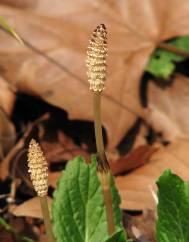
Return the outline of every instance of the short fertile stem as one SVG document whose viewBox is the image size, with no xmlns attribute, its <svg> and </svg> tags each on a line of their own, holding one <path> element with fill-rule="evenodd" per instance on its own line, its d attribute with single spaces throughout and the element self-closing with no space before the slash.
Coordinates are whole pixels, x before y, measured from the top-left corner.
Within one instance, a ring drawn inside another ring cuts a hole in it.
<svg viewBox="0 0 189 242">
<path fill-rule="evenodd" d="M 48 242 L 55 242 L 52 231 L 52 227 L 50 218 L 48 205 L 47 203 L 48 183 L 48 166 L 47 161 L 39 144 L 33 139 L 32 139 L 29 145 L 28 154 L 28 164 L 30 176 L 35 190 L 40 200 L 40 201 L 42 212 L 44 219 L 45 227 L 48 239 Z"/>
<path fill-rule="evenodd" d="M 55 241 L 52 230 L 52 226 L 50 218 L 49 210 L 47 200 L 47 196 L 43 196 L 45 197 L 39 197 L 42 211 L 43 216 L 44 220 L 45 228 L 47 234 L 47 238 L 48 242 L 55 242 Z"/>
</svg>

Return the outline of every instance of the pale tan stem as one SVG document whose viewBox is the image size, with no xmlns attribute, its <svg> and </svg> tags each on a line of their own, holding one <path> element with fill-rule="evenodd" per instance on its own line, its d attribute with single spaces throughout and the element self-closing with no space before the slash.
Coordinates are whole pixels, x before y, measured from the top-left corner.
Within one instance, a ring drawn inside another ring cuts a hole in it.
<svg viewBox="0 0 189 242">
<path fill-rule="evenodd" d="M 101 112 L 100 108 L 101 104 L 101 92 L 94 92 L 93 95 L 93 103 L 94 117 L 95 135 L 97 149 L 98 157 L 99 158 L 101 162 L 106 163 L 106 161 L 104 145 L 102 132 L 101 117 Z"/>
<path fill-rule="evenodd" d="M 39 197 L 42 211 L 43 216 L 44 220 L 45 227 L 47 235 L 48 242 L 56 242 L 54 237 L 53 234 L 52 229 L 52 225 L 51 223 L 49 210 L 47 200 L 47 196 L 42 196 L 44 197 Z"/>
<path fill-rule="evenodd" d="M 103 190 L 104 201 L 105 203 L 106 209 L 106 213 L 108 228 L 108 234 L 111 235 L 115 232 L 114 215 L 113 210 L 112 197 L 110 187 L 109 177 L 110 173 L 109 166 L 106 158 L 103 140 L 102 130 L 101 115 L 101 92 L 94 92 L 93 96 L 93 100 L 94 120 L 95 134 L 97 150 L 98 158 L 98 171 L 99 179 L 100 179 Z"/>
</svg>

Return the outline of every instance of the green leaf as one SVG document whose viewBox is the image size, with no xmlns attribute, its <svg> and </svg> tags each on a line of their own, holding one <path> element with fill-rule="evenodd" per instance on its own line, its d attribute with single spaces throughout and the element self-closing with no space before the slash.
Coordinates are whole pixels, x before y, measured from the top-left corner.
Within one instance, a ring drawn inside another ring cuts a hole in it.
<svg viewBox="0 0 189 242">
<path fill-rule="evenodd" d="M 58 182 L 57 190 L 55 191 L 52 209 L 53 219 L 53 229 L 57 242 L 104 242 L 108 237 L 105 206 L 103 198 L 103 194 L 100 182 L 97 175 L 96 166 L 96 159 L 94 156 L 91 163 L 87 165 L 82 157 L 77 157 L 68 163 Z M 114 184 L 112 176 L 111 178 L 113 201 L 116 229 L 118 231 L 123 228 L 121 221 L 121 212 L 119 208 L 120 199 Z"/>
<path fill-rule="evenodd" d="M 157 242 L 189 242 L 189 184 L 183 181 L 181 178 L 174 174 L 172 174 L 170 170 L 166 170 L 162 175 L 157 182 L 158 188 L 158 219 L 156 224 L 157 236 Z"/>
<path fill-rule="evenodd" d="M 146 68 L 146 71 L 152 74 L 157 77 L 161 78 L 168 79 L 175 69 L 175 64 L 178 62 L 180 62 L 186 59 L 186 57 L 183 57 L 176 54 L 163 49 L 158 48 L 153 54 L 150 59 L 148 64 Z M 167 43 L 178 48 L 182 50 L 189 51 L 189 36 L 184 36 L 175 39 L 168 42 Z"/>
<path fill-rule="evenodd" d="M 5 19 L 1 16 L 0 17 L 0 26 L 6 31 L 10 34 L 16 39 L 17 39 L 19 43 L 23 45 L 24 44 L 22 40 L 19 36 L 10 26 Z"/>
<path fill-rule="evenodd" d="M 125 242 L 126 240 L 126 238 L 124 230 L 121 230 L 119 231 L 114 234 L 108 239 L 104 242 Z"/>
</svg>

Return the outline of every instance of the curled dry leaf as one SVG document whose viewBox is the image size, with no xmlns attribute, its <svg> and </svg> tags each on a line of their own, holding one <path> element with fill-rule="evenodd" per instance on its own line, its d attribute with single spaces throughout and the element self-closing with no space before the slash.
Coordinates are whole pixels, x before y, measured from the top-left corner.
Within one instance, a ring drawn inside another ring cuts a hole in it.
<svg viewBox="0 0 189 242">
<path fill-rule="evenodd" d="M 14 105 L 16 97 L 16 96 L 11 87 L 11 85 L 9 85 L 1 76 L 0 78 L 0 107 L 4 110 L 7 115 L 11 115 Z"/>
<path fill-rule="evenodd" d="M 90 0 L 79 0 L 77 5 L 72 3 L 72 1 L 65 1 L 55 0 L 53 3 L 49 0 L 38 1 L 35 8 L 26 11 L 22 9 L 0 6 L 0 14 L 7 18 L 11 25 L 25 40 L 26 48 L 21 47 L 11 39 L 4 33 L 0 33 L 0 62 L 5 70 L 3 74 L 9 82 L 15 85 L 20 90 L 38 95 L 48 102 L 68 111 L 70 119 L 78 119 L 89 120 L 93 119 L 91 107 L 91 98 L 86 78 L 85 58 L 86 50 L 91 32 L 99 23 L 103 23 L 107 26 L 109 43 L 108 77 L 106 89 L 103 98 L 103 123 L 108 135 L 109 147 L 113 147 L 118 143 L 133 124 L 137 117 L 143 115 L 143 110 L 140 104 L 139 95 L 139 90 L 140 78 L 148 61 L 150 55 L 156 47 L 158 43 L 167 39 L 177 36 L 189 34 L 189 27 L 188 23 L 189 13 L 189 1 L 183 0 L 181 5 L 180 0 L 173 0 L 161 1 L 157 0 L 144 2 L 136 0 L 106 1 L 98 0 L 94 1 Z M 36 48 L 42 52 L 43 53 L 36 52 Z"/>
<path fill-rule="evenodd" d="M 156 181 L 165 169 L 171 169 L 173 173 L 175 173 L 180 176 L 187 181 L 189 180 L 189 162 L 188 158 L 189 152 L 189 140 L 179 139 L 177 141 L 168 146 L 162 147 L 156 152 L 152 155 L 149 163 L 137 169 L 131 173 L 125 176 L 118 176 L 116 179 L 116 184 L 122 199 L 121 207 L 125 209 L 134 210 L 142 210 L 147 208 L 152 209 L 156 207 L 156 203 L 153 197 L 152 190 L 154 190 L 155 183 Z"/>
<path fill-rule="evenodd" d="M 138 167 L 143 165 L 148 162 L 153 153 L 157 151 L 158 148 L 154 146 L 145 145 L 137 147 L 133 150 L 127 155 L 116 160 L 117 161 L 111 160 L 109 161 L 111 169 L 114 175 L 127 172 L 135 169 Z"/>
<path fill-rule="evenodd" d="M 13 124 L 10 120 L 6 113 L 5 112 L 1 107 L 0 109 L 0 144 L 0 154 L 1 160 L 4 158 L 7 153 L 13 146 L 15 142 L 16 138 L 16 133 L 15 128 Z M 4 172 L 5 171 L 0 170 L 0 174 Z"/>
</svg>

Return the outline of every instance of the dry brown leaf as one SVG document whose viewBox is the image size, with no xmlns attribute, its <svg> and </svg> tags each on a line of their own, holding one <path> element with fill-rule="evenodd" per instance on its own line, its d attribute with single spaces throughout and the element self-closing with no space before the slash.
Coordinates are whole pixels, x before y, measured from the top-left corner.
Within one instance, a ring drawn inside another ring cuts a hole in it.
<svg viewBox="0 0 189 242">
<path fill-rule="evenodd" d="M 155 242 L 155 219 L 156 221 L 155 215 L 155 211 L 153 210 L 144 210 L 142 214 L 137 216 L 128 216 L 124 218 L 126 224 L 126 228 L 127 234 L 130 239 L 136 240 L 142 242 Z"/>
<path fill-rule="evenodd" d="M 156 181 L 165 169 L 171 169 L 175 173 L 180 176 L 185 180 L 189 180 L 189 162 L 188 158 L 189 152 L 189 141 L 187 140 L 180 139 L 168 146 L 162 147 L 156 152 L 152 156 L 149 163 L 137 169 L 131 173 L 125 176 L 120 176 L 116 178 L 116 184 L 122 199 L 121 207 L 125 209 L 134 210 L 142 210 L 146 208 L 154 208 L 156 204 L 153 195 L 152 191 L 154 188 Z"/>
<path fill-rule="evenodd" d="M 114 147 L 121 139 L 132 125 L 138 115 L 143 115 L 143 110 L 140 104 L 139 97 L 139 86 L 140 78 L 147 63 L 149 56 L 155 48 L 159 42 L 176 36 L 189 34 L 189 2 L 186 0 L 176 0 L 160 1 L 158 0 L 141 2 L 136 0 L 106 1 L 98 0 L 94 1 L 90 0 L 79 0 L 78 5 L 74 4 L 70 1 L 63 1 L 57 0 L 52 3 L 50 0 L 43 0 L 38 2 L 35 8 L 28 10 L 11 8 L 4 6 L 0 6 L 0 14 L 5 17 L 20 35 L 28 42 L 58 62 L 58 64 L 48 60 L 37 53 L 33 50 L 21 47 L 12 39 L 4 33 L 0 33 L 0 52 L 1 54 L 0 61 L 5 70 L 3 74 L 9 82 L 15 85 L 20 90 L 38 95 L 48 102 L 67 110 L 71 119 L 92 119 L 91 97 L 88 88 L 85 65 L 85 55 L 90 35 L 94 27 L 101 22 L 106 23 L 108 30 L 109 46 L 108 75 L 107 86 L 103 100 L 103 123 L 108 133 L 109 143 L 109 147 Z"/>
<path fill-rule="evenodd" d="M 17 1 L 13 0 L 1 0 L 1 4 L 5 4 L 15 7 L 26 8 L 30 8 L 36 6 L 38 0 L 15 0 Z"/>
<path fill-rule="evenodd" d="M 41 210 L 39 198 L 37 197 L 35 197 L 19 205 L 15 205 L 12 207 L 10 212 L 11 212 L 16 216 L 32 217 L 35 218 L 43 218 Z M 49 209 L 51 209 L 52 198 L 48 197 L 48 201 Z"/>
<path fill-rule="evenodd" d="M 84 149 L 74 143 L 72 139 L 64 134 L 62 131 L 59 131 L 58 134 L 58 142 L 53 142 L 53 143 L 46 141 L 44 141 L 40 142 L 46 157 L 49 162 L 71 160 L 76 156 L 80 155 L 84 157 L 86 161 L 90 159 L 90 155 L 87 151 L 87 149 Z"/>
<path fill-rule="evenodd" d="M 163 89 L 163 90 L 156 86 L 152 83 L 150 83 L 149 88 L 149 106 L 150 112 L 146 118 L 146 121 L 150 123 L 157 132 L 161 132 L 164 138 L 169 141 L 175 140 L 177 138 L 189 138 L 189 118 L 188 114 L 189 96 L 189 78 L 181 75 L 177 75 L 173 83 L 169 86 Z"/>
<path fill-rule="evenodd" d="M 57 187 L 57 182 L 61 174 L 61 171 L 56 171 L 58 172 L 51 172 L 49 173 L 48 182 L 49 186 L 53 186 L 51 187 L 55 188 Z"/>
</svg>

